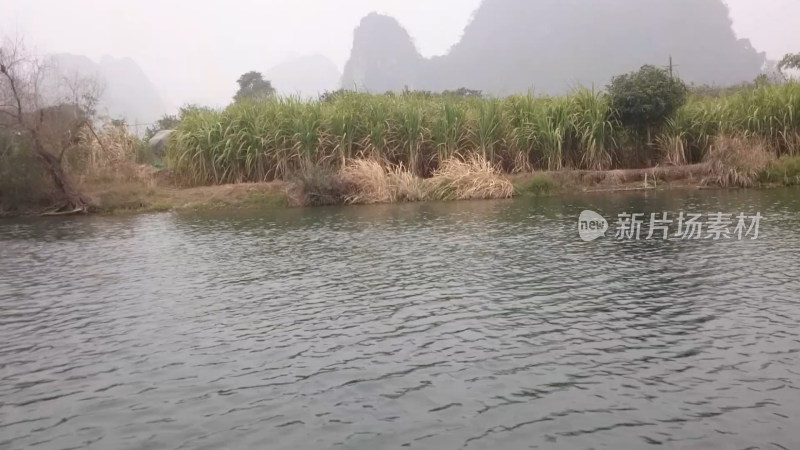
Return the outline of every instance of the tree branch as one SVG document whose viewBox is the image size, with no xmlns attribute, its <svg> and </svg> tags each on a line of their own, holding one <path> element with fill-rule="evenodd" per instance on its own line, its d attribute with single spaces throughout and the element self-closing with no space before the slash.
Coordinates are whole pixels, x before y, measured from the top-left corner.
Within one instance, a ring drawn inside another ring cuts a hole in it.
<svg viewBox="0 0 800 450">
<path fill-rule="evenodd" d="M 0 113 L 3 113 L 7 115 L 16 121 L 18 121 L 18 116 L 15 114 L 9 111 L 4 109 L 0 109 Z"/>
<path fill-rule="evenodd" d="M 24 127 L 23 118 L 23 114 L 22 105 L 21 101 L 20 96 L 16 87 L 15 79 L 9 74 L 8 69 L 5 65 L 0 65 L 0 72 L 8 79 L 13 96 L 16 103 L 17 117 L 18 122 Z"/>
<path fill-rule="evenodd" d="M 87 120 L 86 124 L 89 129 L 97 141 L 104 153 L 108 154 L 108 150 L 107 149 L 95 131 L 93 127 Z"/>
</svg>

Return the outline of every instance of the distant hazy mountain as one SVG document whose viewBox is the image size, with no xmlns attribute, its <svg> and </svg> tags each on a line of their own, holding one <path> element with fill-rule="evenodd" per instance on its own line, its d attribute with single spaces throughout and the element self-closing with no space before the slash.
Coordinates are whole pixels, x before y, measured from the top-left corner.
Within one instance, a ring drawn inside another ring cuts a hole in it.
<svg viewBox="0 0 800 450">
<path fill-rule="evenodd" d="M 99 113 L 114 119 L 123 118 L 131 125 L 138 123 L 142 124 L 154 122 L 168 111 L 156 88 L 137 64 L 129 58 L 118 59 L 105 56 L 97 63 L 84 56 L 69 54 L 56 54 L 50 56 L 50 63 L 54 69 L 53 73 L 57 73 L 61 76 L 70 76 L 76 73 L 81 75 L 94 77 L 104 85 L 104 90 L 99 109 Z"/>
<path fill-rule="evenodd" d="M 401 89 L 406 85 L 413 86 L 417 85 L 426 61 L 418 52 L 409 34 L 394 18 L 373 13 L 364 18 L 354 33 L 354 41 L 350 59 L 345 66 L 341 86 L 346 89 L 358 88 L 378 92 Z"/>
<path fill-rule="evenodd" d="M 304 98 L 313 98 L 327 91 L 332 91 L 338 89 L 341 75 L 336 65 L 327 58 L 321 55 L 310 55 L 297 58 L 277 65 L 264 74 L 264 78 L 271 81 L 273 87 L 282 95 L 298 95 Z"/>
<path fill-rule="evenodd" d="M 720 0 L 484 0 L 465 30 L 462 38 L 447 55 L 426 59 L 420 56 L 407 32 L 392 18 L 375 14 L 365 17 L 355 32 L 352 53 L 343 75 L 342 86 L 347 88 L 353 85 L 375 92 L 408 88 L 438 91 L 465 87 L 499 95 L 530 90 L 545 93 L 559 93 L 577 85 L 605 85 L 615 75 L 634 70 L 645 64 L 667 65 L 671 55 L 678 74 L 688 82 L 726 85 L 751 80 L 759 74 L 765 62 L 765 55 L 756 51 L 747 40 L 737 39 L 731 27 L 727 6 Z"/>
</svg>

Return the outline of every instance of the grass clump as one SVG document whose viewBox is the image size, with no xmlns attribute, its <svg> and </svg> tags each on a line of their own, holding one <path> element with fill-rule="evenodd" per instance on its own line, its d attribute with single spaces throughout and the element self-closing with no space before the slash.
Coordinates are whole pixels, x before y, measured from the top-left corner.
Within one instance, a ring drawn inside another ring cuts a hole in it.
<svg viewBox="0 0 800 450">
<path fill-rule="evenodd" d="M 342 185 L 348 187 L 348 192 L 345 196 L 345 202 L 350 204 L 361 203 L 384 203 L 396 201 L 396 189 L 391 183 L 389 173 L 378 161 L 371 159 L 352 160 L 343 167 L 339 174 Z"/>
<path fill-rule="evenodd" d="M 424 201 L 428 199 L 430 192 L 430 180 L 424 179 L 415 175 L 410 171 L 405 169 L 402 165 L 397 165 L 390 168 L 388 172 L 389 182 L 393 195 L 393 201 L 405 201 L 409 202 Z"/>
<path fill-rule="evenodd" d="M 721 136 L 716 138 L 704 161 L 708 164 L 710 174 L 706 181 L 715 184 L 725 187 L 729 186 L 748 187 L 754 186 L 761 174 L 775 158 L 774 154 L 770 151 L 762 139 L 743 136 Z"/>
<path fill-rule="evenodd" d="M 388 203 L 402 201 L 423 201 L 429 199 L 430 189 L 429 181 L 417 176 L 401 165 L 391 165 L 387 166 L 373 159 L 356 159 L 348 162 L 338 175 L 338 184 L 345 189 L 345 203 L 354 204 Z"/>
<path fill-rule="evenodd" d="M 342 169 L 335 171 L 320 169 L 315 165 L 300 173 L 293 179 L 297 187 L 291 196 L 293 204 L 308 206 L 344 203 L 349 204 L 367 204 L 409 201 L 487 199 L 509 198 L 515 193 L 512 184 L 503 176 L 499 170 L 480 155 L 476 154 L 463 159 L 456 157 L 446 159 L 430 178 L 422 178 L 403 166 L 387 164 L 374 159 L 359 159 L 349 160 Z"/>
<path fill-rule="evenodd" d="M 510 181 L 503 176 L 498 168 L 480 155 L 475 154 L 464 159 L 454 158 L 446 160 L 434 174 L 430 181 L 432 188 L 431 197 L 442 200 L 495 199 L 511 198 L 514 193 L 514 188 Z"/>
<path fill-rule="evenodd" d="M 84 187 L 92 199 L 98 211 L 105 213 L 117 213 L 129 211 L 157 211 L 168 210 L 169 206 L 164 203 L 162 197 L 154 186 L 148 186 L 136 181 L 120 181 L 116 180 L 105 182 L 98 181 Z"/>
<path fill-rule="evenodd" d="M 554 179 L 548 175 L 544 174 L 534 174 L 533 176 L 517 183 L 514 186 L 516 195 L 527 196 L 534 196 L 549 195 L 557 189 L 558 185 Z"/>
<path fill-rule="evenodd" d="M 292 206 L 319 206 L 345 203 L 355 186 L 343 184 L 340 174 L 328 166 L 323 166 L 312 164 L 304 164 L 301 168 L 293 172 L 289 177 L 293 187 L 287 194 Z"/>
<path fill-rule="evenodd" d="M 762 182 L 766 183 L 777 184 L 788 186 L 800 185 L 800 156 L 791 156 L 785 155 L 770 163 L 763 171 L 760 178 Z"/>
</svg>

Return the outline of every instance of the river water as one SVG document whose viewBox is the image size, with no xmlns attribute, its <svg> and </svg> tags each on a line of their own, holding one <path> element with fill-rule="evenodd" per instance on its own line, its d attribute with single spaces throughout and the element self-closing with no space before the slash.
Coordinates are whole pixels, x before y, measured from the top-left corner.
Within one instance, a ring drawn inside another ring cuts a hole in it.
<svg viewBox="0 0 800 450">
<path fill-rule="evenodd" d="M 637 449 L 641 448 L 800 449 L 800 190 L 688 191 L 587 195 L 580 197 L 302 209 L 18 220 L 0 222 L 0 449 L 107 449 L 254 448 L 287 449 L 470 448 Z M 614 223 L 620 212 L 761 213 L 759 239 L 615 240 Z M 577 217 L 587 207 L 612 221 L 608 236 L 587 244 L 578 238 Z"/>
</svg>

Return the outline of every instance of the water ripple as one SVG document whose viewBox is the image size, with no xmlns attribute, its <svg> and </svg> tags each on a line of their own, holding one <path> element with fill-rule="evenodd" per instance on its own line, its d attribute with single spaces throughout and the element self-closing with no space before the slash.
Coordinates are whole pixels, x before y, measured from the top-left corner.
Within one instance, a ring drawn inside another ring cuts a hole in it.
<svg viewBox="0 0 800 450">
<path fill-rule="evenodd" d="M 798 190 L 628 194 L 533 200 L 304 209 L 262 213 L 195 213 L 1 222 L 0 231 L 0 448 L 365 448 L 640 448 L 653 445 L 686 448 L 800 448 L 800 347 Z M 625 211 L 761 212 L 766 218 L 759 241 L 646 241 L 621 243 L 608 239 L 586 244 L 577 239 L 574 220 L 587 207 L 609 216 Z"/>
</svg>

